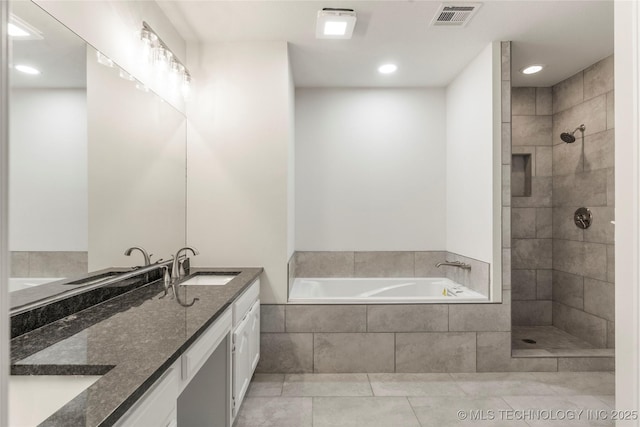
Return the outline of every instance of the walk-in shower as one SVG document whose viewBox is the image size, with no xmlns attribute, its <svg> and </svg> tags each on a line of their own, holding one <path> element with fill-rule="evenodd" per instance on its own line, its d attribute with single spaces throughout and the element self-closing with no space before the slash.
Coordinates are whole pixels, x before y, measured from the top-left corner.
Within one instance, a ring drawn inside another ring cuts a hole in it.
<svg viewBox="0 0 640 427">
<path fill-rule="evenodd" d="M 615 341 L 615 245 L 614 232 L 615 194 L 614 59 L 611 55 L 551 87 L 516 86 L 512 88 L 511 214 L 511 253 L 512 355 L 516 357 L 564 357 L 574 367 L 591 357 L 590 365 L 604 370 L 612 369 Z"/>
</svg>

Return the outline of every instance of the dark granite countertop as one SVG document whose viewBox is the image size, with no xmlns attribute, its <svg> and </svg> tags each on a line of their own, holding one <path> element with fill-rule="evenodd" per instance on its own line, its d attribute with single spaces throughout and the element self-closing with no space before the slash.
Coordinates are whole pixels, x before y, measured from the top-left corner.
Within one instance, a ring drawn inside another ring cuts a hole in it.
<svg viewBox="0 0 640 427">
<path fill-rule="evenodd" d="M 112 426 L 180 356 L 231 304 L 262 272 L 262 268 L 237 268 L 229 269 L 213 268 L 209 269 L 193 269 L 184 280 L 199 272 L 227 273 L 240 272 L 235 278 L 224 286 L 177 286 L 181 300 L 191 302 L 194 297 L 199 299 L 192 307 L 183 307 L 169 296 L 161 298 L 164 293 L 161 279 L 17 337 L 11 341 L 12 374 L 66 374 L 103 375 L 99 380 L 42 423 L 41 426 Z"/>
</svg>

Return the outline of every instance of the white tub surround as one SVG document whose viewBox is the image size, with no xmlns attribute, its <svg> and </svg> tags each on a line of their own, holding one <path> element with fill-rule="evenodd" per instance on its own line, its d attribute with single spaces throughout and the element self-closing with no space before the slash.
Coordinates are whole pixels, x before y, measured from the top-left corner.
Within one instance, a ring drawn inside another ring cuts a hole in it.
<svg viewBox="0 0 640 427">
<path fill-rule="evenodd" d="M 295 278 L 289 298 L 289 303 L 304 304 L 405 304 L 428 303 L 468 303 L 489 302 L 487 297 L 447 278 L 439 277 L 435 278 Z"/>
</svg>

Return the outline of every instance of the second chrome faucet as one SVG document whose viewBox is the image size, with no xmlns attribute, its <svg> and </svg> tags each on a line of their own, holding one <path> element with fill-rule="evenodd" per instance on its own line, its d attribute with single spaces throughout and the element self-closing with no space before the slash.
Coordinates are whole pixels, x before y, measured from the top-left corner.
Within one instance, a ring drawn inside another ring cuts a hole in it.
<svg viewBox="0 0 640 427">
<path fill-rule="evenodd" d="M 185 251 L 191 251 L 194 256 L 199 255 L 199 251 L 192 247 L 188 246 L 180 249 L 176 252 L 173 262 L 171 274 L 171 278 L 173 282 L 178 280 L 185 275 L 183 264 L 188 258 L 186 254 L 184 254 L 183 259 L 180 258 Z"/>
</svg>

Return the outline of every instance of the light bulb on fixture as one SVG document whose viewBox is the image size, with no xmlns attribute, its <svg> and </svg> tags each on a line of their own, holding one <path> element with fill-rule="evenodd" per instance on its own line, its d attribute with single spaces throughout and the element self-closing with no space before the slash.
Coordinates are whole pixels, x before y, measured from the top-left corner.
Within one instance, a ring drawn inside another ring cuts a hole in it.
<svg viewBox="0 0 640 427">
<path fill-rule="evenodd" d="M 190 92 L 191 78 L 189 74 L 185 74 L 183 77 L 181 90 L 184 98 L 187 98 Z"/>
<path fill-rule="evenodd" d="M 114 67 L 114 63 L 110 58 L 98 51 L 96 51 L 97 62 L 105 66 L 110 68 Z"/>
<path fill-rule="evenodd" d="M 135 78 L 130 74 L 125 71 L 126 70 L 120 69 L 119 71 L 119 75 L 122 79 L 130 81 L 135 81 Z"/>
<path fill-rule="evenodd" d="M 175 87 L 177 87 L 179 83 L 183 81 L 184 77 L 185 67 L 181 64 L 175 60 L 172 60 L 170 68 L 170 83 Z"/>
<path fill-rule="evenodd" d="M 142 56 L 145 61 L 150 63 L 153 62 L 153 53 L 156 46 L 158 40 L 157 36 L 147 29 L 143 28 L 140 33 L 140 38 L 142 42 Z"/>
<path fill-rule="evenodd" d="M 170 68 L 170 64 L 172 60 L 173 54 L 167 49 L 161 46 L 157 48 L 155 61 L 158 66 L 163 70 L 167 70 Z"/>
<path fill-rule="evenodd" d="M 31 35 L 29 32 L 18 26 L 12 23 L 8 23 L 7 31 L 9 36 L 14 37 L 27 37 Z"/>
<path fill-rule="evenodd" d="M 149 88 L 147 86 L 140 82 L 138 82 L 135 87 L 137 88 L 135 89 L 141 90 L 143 92 L 149 92 Z"/>
<path fill-rule="evenodd" d="M 184 97 L 188 95 L 191 78 L 189 73 L 186 68 L 147 23 L 143 21 L 143 26 L 140 32 L 140 38 L 143 44 L 143 55 L 147 64 L 144 81 L 150 81 L 153 88 L 166 88 L 165 92 L 169 93 L 173 91 L 181 91 Z M 141 82 L 138 86 L 143 86 Z"/>
</svg>

